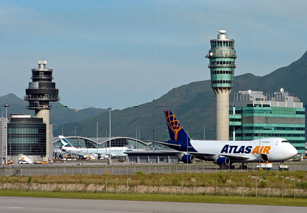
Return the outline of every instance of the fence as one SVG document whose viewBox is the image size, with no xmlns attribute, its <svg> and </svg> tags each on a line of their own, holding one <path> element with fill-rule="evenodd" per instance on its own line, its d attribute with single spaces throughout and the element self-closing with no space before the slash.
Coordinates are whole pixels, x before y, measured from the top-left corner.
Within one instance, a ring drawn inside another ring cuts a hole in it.
<svg viewBox="0 0 307 213">
<path fill-rule="evenodd" d="M 264 177 L 262 173 L 258 175 L 251 175 L 243 176 L 236 172 L 230 175 L 227 173 L 222 174 L 220 173 L 210 175 L 204 174 L 196 174 L 194 173 L 183 175 L 174 174 L 170 175 L 158 175 L 152 174 L 150 175 L 140 174 L 116 176 L 108 175 L 63 175 L 51 176 L 47 175 L 41 176 L 2 176 L 0 180 L 0 190 L 44 191 L 61 192 L 76 192 L 109 193 L 127 193 L 162 194 L 193 195 L 230 196 L 277 197 L 288 197 L 295 198 L 307 197 L 307 182 L 305 173 L 297 173 L 302 179 L 290 177 L 275 175 L 271 173 Z"/>
</svg>

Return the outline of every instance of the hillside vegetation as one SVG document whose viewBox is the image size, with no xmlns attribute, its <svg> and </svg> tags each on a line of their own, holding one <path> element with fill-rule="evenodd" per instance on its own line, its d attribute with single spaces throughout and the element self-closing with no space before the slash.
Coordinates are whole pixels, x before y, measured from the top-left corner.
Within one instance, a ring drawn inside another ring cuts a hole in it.
<svg viewBox="0 0 307 213">
<path fill-rule="evenodd" d="M 142 104 L 136 107 L 112 111 L 112 136 L 128 136 L 135 137 L 135 129 L 136 125 L 141 127 L 141 140 L 164 140 L 168 139 L 167 128 L 163 112 L 165 110 L 172 110 L 193 139 L 203 139 L 204 129 L 204 125 L 206 125 L 206 139 L 215 139 L 215 95 L 211 88 L 211 84 L 210 80 L 206 80 L 183 85 L 173 89 L 161 97 L 149 103 Z M 233 94 L 241 90 L 247 90 L 249 89 L 262 91 L 266 94 L 271 94 L 280 89 L 281 87 L 298 97 L 305 103 L 307 102 L 307 96 L 302 86 L 307 78 L 307 51 L 300 59 L 292 63 L 286 67 L 280 68 L 265 76 L 261 77 L 249 73 L 234 77 L 234 86 L 230 96 L 230 102 L 235 98 Z M 73 135 L 75 126 L 77 129 L 77 134 L 83 136 L 92 137 L 96 137 L 96 119 L 99 119 L 99 137 L 105 136 L 106 129 L 108 129 L 109 117 L 108 113 L 104 113 L 90 118 L 83 121 L 65 125 L 64 135 Z M 54 130 L 55 135 L 61 134 L 61 129 Z"/>
</svg>

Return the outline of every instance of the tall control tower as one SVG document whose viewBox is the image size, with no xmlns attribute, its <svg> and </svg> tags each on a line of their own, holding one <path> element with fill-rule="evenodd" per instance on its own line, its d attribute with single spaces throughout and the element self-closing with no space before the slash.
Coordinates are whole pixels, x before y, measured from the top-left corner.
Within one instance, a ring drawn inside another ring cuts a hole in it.
<svg viewBox="0 0 307 213">
<path fill-rule="evenodd" d="M 217 35 L 217 39 L 213 39 L 210 41 L 211 47 L 209 54 L 205 57 L 210 60 L 209 66 L 211 73 L 211 84 L 216 96 L 216 140 L 229 140 L 229 95 L 232 89 L 233 85 L 234 70 L 236 66 L 235 61 L 237 56 L 234 47 L 234 39 L 227 39 L 226 30 L 219 30 L 219 34 Z"/>
<path fill-rule="evenodd" d="M 29 87 L 26 91 L 26 95 L 24 98 L 24 100 L 29 102 L 27 109 L 31 110 L 35 110 L 35 116 L 38 118 L 43 118 L 43 121 L 46 125 L 46 155 L 47 161 L 52 155 L 52 136 L 53 138 L 52 129 L 52 125 L 49 121 L 49 110 L 52 108 L 49 104 L 50 101 L 59 101 L 58 93 L 60 92 L 56 89 L 55 84 L 52 80 L 53 78 L 52 74 L 53 70 L 46 68 L 47 61 L 43 61 L 39 60 L 38 63 L 39 69 L 32 69 L 32 82 L 29 83 Z"/>
</svg>

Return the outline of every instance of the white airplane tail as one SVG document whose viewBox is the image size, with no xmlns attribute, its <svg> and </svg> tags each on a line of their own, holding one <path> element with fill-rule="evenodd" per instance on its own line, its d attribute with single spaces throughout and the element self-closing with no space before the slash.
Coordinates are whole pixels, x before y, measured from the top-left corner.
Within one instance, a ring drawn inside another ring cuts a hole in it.
<svg viewBox="0 0 307 213">
<path fill-rule="evenodd" d="M 75 148 L 64 136 L 60 135 L 59 136 L 60 140 L 63 146 L 61 147 L 70 148 Z"/>
</svg>

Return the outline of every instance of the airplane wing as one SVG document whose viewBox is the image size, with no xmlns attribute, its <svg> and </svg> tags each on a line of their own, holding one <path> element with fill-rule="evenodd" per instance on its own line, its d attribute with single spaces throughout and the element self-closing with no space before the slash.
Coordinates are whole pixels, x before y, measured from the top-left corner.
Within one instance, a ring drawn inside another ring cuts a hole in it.
<svg viewBox="0 0 307 213">
<path fill-rule="evenodd" d="M 157 141 L 153 141 L 153 143 L 155 143 L 167 146 L 171 148 L 178 148 L 182 145 L 178 144 L 174 144 L 166 142 Z"/>
<path fill-rule="evenodd" d="M 194 155 L 196 158 L 208 160 L 209 159 L 211 159 L 215 157 L 228 157 L 231 161 L 232 162 L 242 162 L 249 159 L 249 157 L 245 155 L 235 155 L 223 154 L 209 153 L 193 152 L 187 152 L 190 154 Z"/>
<path fill-rule="evenodd" d="M 217 154 L 215 153 L 216 154 L 211 153 L 207 153 L 195 152 L 187 152 L 190 154 L 194 155 L 195 157 L 199 156 L 212 157 Z"/>
<path fill-rule="evenodd" d="M 194 152 L 188 152 L 188 153 L 193 155 L 198 158 L 203 159 L 210 159 L 217 155 L 220 156 L 228 157 L 232 162 L 241 162 L 249 159 L 249 156 L 245 155 L 241 155 L 225 154 L 210 153 Z M 175 149 L 180 147 L 182 145 L 178 144 L 172 144 L 167 142 L 155 141 L 153 142 L 155 143 L 167 146 Z M 181 151 L 177 151 L 178 154 L 183 152 Z"/>
<path fill-rule="evenodd" d="M 246 155 L 228 155 L 223 154 L 219 156 L 224 156 L 229 158 L 230 160 L 235 161 L 240 161 L 249 159 L 250 158 Z"/>
</svg>

